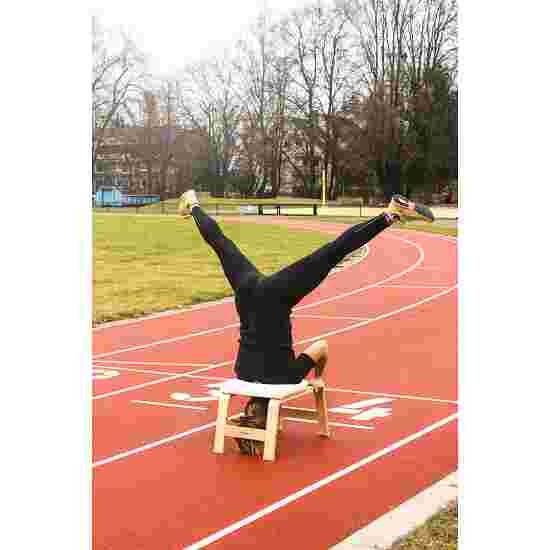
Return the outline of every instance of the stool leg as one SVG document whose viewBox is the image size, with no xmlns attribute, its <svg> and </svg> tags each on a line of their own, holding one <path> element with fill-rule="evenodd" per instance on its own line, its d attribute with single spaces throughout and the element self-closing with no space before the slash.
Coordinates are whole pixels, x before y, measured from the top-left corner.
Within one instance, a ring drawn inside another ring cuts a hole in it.
<svg viewBox="0 0 550 550">
<path fill-rule="evenodd" d="M 227 394 L 220 394 L 219 401 L 214 444 L 213 452 L 218 453 L 224 453 L 225 427 L 227 420 L 231 395 Z"/>
<path fill-rule="evenodd" d="M 328 411 L 327 404 L 325 387 L 323 386 L 315 388 L 314 393 L 315 399 L 318 418 L 318 423 L 320 431 L 320 435 L 325 437 L 329 437 L 330 435 L 328 424 Z"/>
<path fill-rule="evenodd" d="M 268 412 L 266 426 L 266 437 L 264 447 L 263 460 L 274 460 L 275 456 L 279 423 L 279 416 L 281 401 L 276 399 L 270 399 L 268 407 Z"/>
</svg>

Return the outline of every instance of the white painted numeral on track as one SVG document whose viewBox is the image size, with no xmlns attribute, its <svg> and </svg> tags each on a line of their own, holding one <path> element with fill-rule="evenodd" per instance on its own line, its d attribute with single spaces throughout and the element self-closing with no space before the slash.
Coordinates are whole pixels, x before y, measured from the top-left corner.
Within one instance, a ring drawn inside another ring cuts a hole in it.
<svg viewBox="0 0 550 550">
<path fill-rule="evenodd" d="M 334 412 L 340 412 L 350 414 L 354 414 L 357 410 L 376 405 L 392 402 L 394 400 L 390 398 L 374 398 L 372 399 L 362 400 L 328 410 Z"/>
<path fill-rule="evenodd" d="M 375 407 L 362 412 L 357 415 L 352 417 L 353 420 L 361 420 L 365 421 L 370 420 L 374 418 L 381 418 L 385 417 L 390 416 L 392 408 L 387 408 Z"/>
<path fill-rule="evenodd" d="M 102 379 L 107 379 L 115 377 L 120 375 L 120 372 L 114 370 L 110 370 L 97 368 L 93 368 L 92 371 L 92 378 L 93 380 Z"/>
<path fill-rule="evenodd" d="M 195 403 L 216 401 L 218 400 L 219 392 L 218 390 L 210 390 L 206 393 L 210 395 L 207 397 L 194 397 L 187 393 L 178 393 L 178 392 L 170 394 L 171 399 L 179 401 L 191 402 Z"/>
<path fill-rule="evenodd" d="M 331 408 L 330 407 L 329 412 L 352 415 L 351 419 L 365 421 L 375 418 L 383 418 L 391 415 L 391 408 L 375 407 L 372 406 L 391 402 L 394 400 L 390 398 L 375 398 L 371 399 L 358 401 L 347 405 Z"/>
</svg>

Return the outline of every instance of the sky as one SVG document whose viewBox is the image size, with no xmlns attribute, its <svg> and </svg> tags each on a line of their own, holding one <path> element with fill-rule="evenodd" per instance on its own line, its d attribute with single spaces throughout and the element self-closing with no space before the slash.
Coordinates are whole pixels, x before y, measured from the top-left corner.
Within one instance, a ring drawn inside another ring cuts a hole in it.
<svg viewBox="0 0 550 550">
<path fill-rule="evenodd" d="M 129 6 L 122 2 L 112 3 L 106 7 L 90 9 L 91 14 L 98 15 L 103 24 L 108 27 L 120 25 L 129 32 L 143 51 L 150 56 L 151 70 L 160 75 L 171 75 L 188 62 L 220 53 L 224 47 L 235 43 L 266 5 L 275 17 L 313 2 L 310 0 L 238 0 L 234 2 L 218 0 L 187 0 L 187 1 L 164 5 L 160 3 L 154 11 L 150 8 L 156 4 L 132 2 Z"/>
</svg>

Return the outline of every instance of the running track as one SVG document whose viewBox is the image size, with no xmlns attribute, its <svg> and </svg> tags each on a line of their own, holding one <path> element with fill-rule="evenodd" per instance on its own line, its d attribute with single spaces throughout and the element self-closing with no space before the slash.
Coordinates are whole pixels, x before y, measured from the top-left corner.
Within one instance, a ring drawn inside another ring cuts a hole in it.
<svg viewBox="0 0 550 550">
<path fill-rule="evenodd" d="M 326 373 L 332 438 L 319 439 L 312 424 L 288 420 L 278 446 L 278 459 L 272 463 L 239 455 L 229 438 L 224 456 L 211 453 L 216 412 L 215 386 L 231 376 L 238 338 L 238 321 L 232 302 L 228 300 L 181 312 L 101 327 L 93 332 L 93 550 L 191 550 L 205 547 L 231 549 L 247 548 L 325 550 L 457 469 L 457 241 L 453 238 L 412 231 L 389 230 L 372 240 L 362 259 L 333 274 L 294 309 L 293 326 L 297 352 L 321 336 L 329 342 L 330 357 Z M 344 225 L 290 221 L 297 229 L 308 228 L 339 234 Z M 292 404 L 311 408 L 307 397 Z"/>
</svg>

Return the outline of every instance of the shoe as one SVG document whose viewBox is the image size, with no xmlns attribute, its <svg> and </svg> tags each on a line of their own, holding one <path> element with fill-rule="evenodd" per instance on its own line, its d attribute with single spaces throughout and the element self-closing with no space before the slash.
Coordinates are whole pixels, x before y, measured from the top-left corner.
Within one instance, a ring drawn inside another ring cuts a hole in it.
<svg viewBox="0 0 550 550">
<path fill-rule="evenodd" d="M 259 441 L 240 438 L 234 438 L 237 445 L 241 454 L 248 456 L 262 456 L 263 454 L 264 443 Z"/>
<path fill-rule="evenodd" d="M 241 427 L 246 427 L 258 429 L 265 429 L 266 425 L 268 400 L 263 398 L 251 398 L 245 407 L 243 416 L 238 419 L 238 425 Z M 239 438 L 234 438 L 241 454 L 249 456 L 263 456 L 264 442 L 254 440 Z"/>
<path fill-rule="evenodd" d="M 394 195 L 391 200 L 386 211 L 399 218 L 399 221 L 403 223 L 409 220 L 421 220 L 431 223 L 436 219 L 431 209 L 424 205 L 413 202 L 401 195 Z"/>
<path fill-rule="evenodd" d="M 183 193 L 180 198 L 178 206 L 178 215 L 189 217 L 191 214 L 192 207 L 200 205 L 198 199 L 194 190 L 190 190 Z"/>
</svg>

